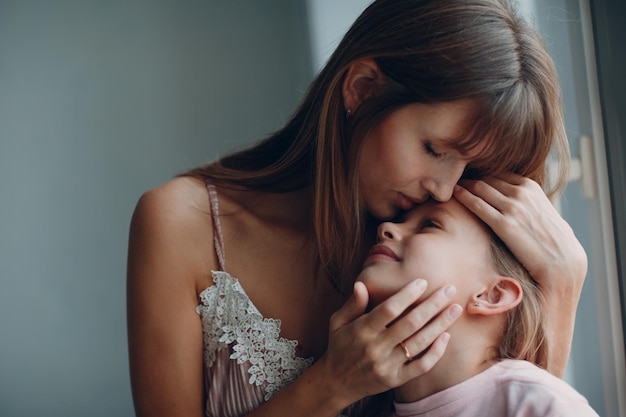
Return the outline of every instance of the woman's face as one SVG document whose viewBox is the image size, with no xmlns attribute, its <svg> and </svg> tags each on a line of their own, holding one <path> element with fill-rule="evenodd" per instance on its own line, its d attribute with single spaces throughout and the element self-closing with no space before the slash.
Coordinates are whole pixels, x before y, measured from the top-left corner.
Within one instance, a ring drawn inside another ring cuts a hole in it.
<svg viewBox="0 0 626 417">
<path fill-rule="evenodd" d="M 448 146 L 451 139 L 461 137 L 467 131 L 467 127 L 475 109 L 475 103 L 469 99 L 456 101 L 428 104 L 415 103 L 404 106 L 393 112 L 370 130 L 363 142 L 359 161 L 360 189 L 363 201 L 370 214 L 381 220 L 387 220 L 426 201 L 431 197 L 438 201 L 448 201 L 452 195 L 453 188 L 462 175 L 471 156 L 462 154 Z M 474 149 L 472 153 L 478 153 L 480 149 Z"/>
</svg>

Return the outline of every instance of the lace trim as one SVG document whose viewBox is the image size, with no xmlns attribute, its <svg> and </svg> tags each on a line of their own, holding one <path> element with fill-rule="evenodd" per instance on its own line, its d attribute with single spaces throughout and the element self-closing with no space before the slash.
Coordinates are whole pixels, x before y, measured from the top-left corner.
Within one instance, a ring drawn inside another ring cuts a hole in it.
<svg viewBox="0 0 626 417">
<path fill-rule="evenodd" d="M 217 351 L 232 345 L 232 353 L 229 358 L 236 360 L 238 364 L 251 363 L 248 372 L 250 376 L 249 383 L 259 386 L 265 383 L 265 397 L 266 402 L 275 393 L 293 381 L 308 367 L 313 363 L 313 358 L 304 359 L 296 356 L 295 349 L 298 342 L 280 337 L 281 320 L 264 318 L 248 297 L 237 279 L 223 271 L 211 271 L 215 285 L 207 288 L 200 294 L 201 304 L 196 309 L 202 318 L 204 338 L 204 358 L 207 367 L 211 367 L 215 361 Z"/>
</svg>

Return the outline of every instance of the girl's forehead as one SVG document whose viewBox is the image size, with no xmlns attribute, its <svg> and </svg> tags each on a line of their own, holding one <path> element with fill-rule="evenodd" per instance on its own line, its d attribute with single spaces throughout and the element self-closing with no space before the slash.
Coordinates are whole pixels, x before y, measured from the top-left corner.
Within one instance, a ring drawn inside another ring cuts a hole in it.
<svg viewBox="0 0 626 417">
<path fill-rule="evenodd" d="M 432 199 L 416 207 L 404 215 L 400 222 L 412 222 L 419 221 L 425 218 L 433 217 L 437 217 L 437 220 L 449 224 L 456 224 L 463 223 L 472 227 L 476 226 L 482 232 L 487 233 L 487 227 L 482 220 L 481 220 L 465 206 L 453 197 L 446 202 L 439 202 Z"/>
<path fill-rule="evenodd" d="M 458 201 L 453 198 L 445 202 L 441 202 L 431 199 L 414 208 L 410 211 L 406 213 L 401 221 L 409 221 L 423 218 L 424 217 L 437 215 L 443 217 L 450 217 L 453 221 L 456 216 L 463 216 L 463 211 L 466 210 Z"/>
</svg>

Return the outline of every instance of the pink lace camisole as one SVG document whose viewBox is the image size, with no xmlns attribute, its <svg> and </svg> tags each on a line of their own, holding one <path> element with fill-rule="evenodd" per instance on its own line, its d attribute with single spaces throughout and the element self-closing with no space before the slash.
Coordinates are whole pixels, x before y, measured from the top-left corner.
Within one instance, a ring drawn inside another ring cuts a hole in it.
<svg viewBox="0 0 626 417">
<path fill-rule="evenodd" d="M 248 297 L 237 279 L 226 272 L 225 254 L 219 216 L 219 206 L 217 192 L 213 185 L 207 184 L 214 228 L 214 243 L 219 262 L 220 271 L 212 271 L 213 285 L 205 289 L 200 295 L 200 303 L 196 309 L 202 320 L 205 387 L 206 395 L 205 416 L 210 417 L 236 417 L 243 416 L 271 398 L 274 394 L 293 381 L 309 366 L 313 363 L 313 358 L 301 358 L 296 356 L 295 349 L 297 342 L 280 337 L 280 320 L 263 317 Z"/>
</svg>

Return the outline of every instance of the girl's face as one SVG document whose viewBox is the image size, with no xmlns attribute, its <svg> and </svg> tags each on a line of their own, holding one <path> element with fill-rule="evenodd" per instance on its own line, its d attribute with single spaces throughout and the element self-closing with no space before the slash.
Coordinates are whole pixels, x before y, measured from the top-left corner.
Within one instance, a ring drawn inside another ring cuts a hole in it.
<svg viewBox="0 0 626 417">
<path fill-rule="evenodd" d="M 372 248 L 357 279 L 364 282 L 370 294 L 370 305 L 376 305 L 383 301 L 410 282 L 419 278 L 427 280 L 429 284 L 426 296 L 437 288 L 447 284 L 453 284 L 457 287 L 456 301 L 463 305 L 468 302 L 475 293 L 480 292 L 486 282 L 490 281 L 497 273 L 491 261 L 490 248 L 490 237 L 484 224 L 455 199 L 451 199 L 447 202 L 441 203 L 433 201 L 423 204 L 410 211 L 402 223 L 385 222 L 378 227 L 378 244 Z"/>
<path fill-rule="evenodd" d="M 467 130 L 468 123 L 475 109 L 474 102 L 470 100 L 458 100 L 458 101 L 429 104 L 414 103 L 404 106 L 393 112 L 370 130 L 363 142 L 359 161 L 360 187 L 362 198 L 366 208 L 375 217 L 382 220 L 392 219 L 402 211 L 408 210 L 426 201 L 431 197 L 439 201 L 446 201 L 451 199 L 453 188 L 463 173 L 471 156 L 462 154 L 448 146 L 451 139 L 461 137 Z M 475 148 L 472 153 L 481 151 Z"/>
</svg>

